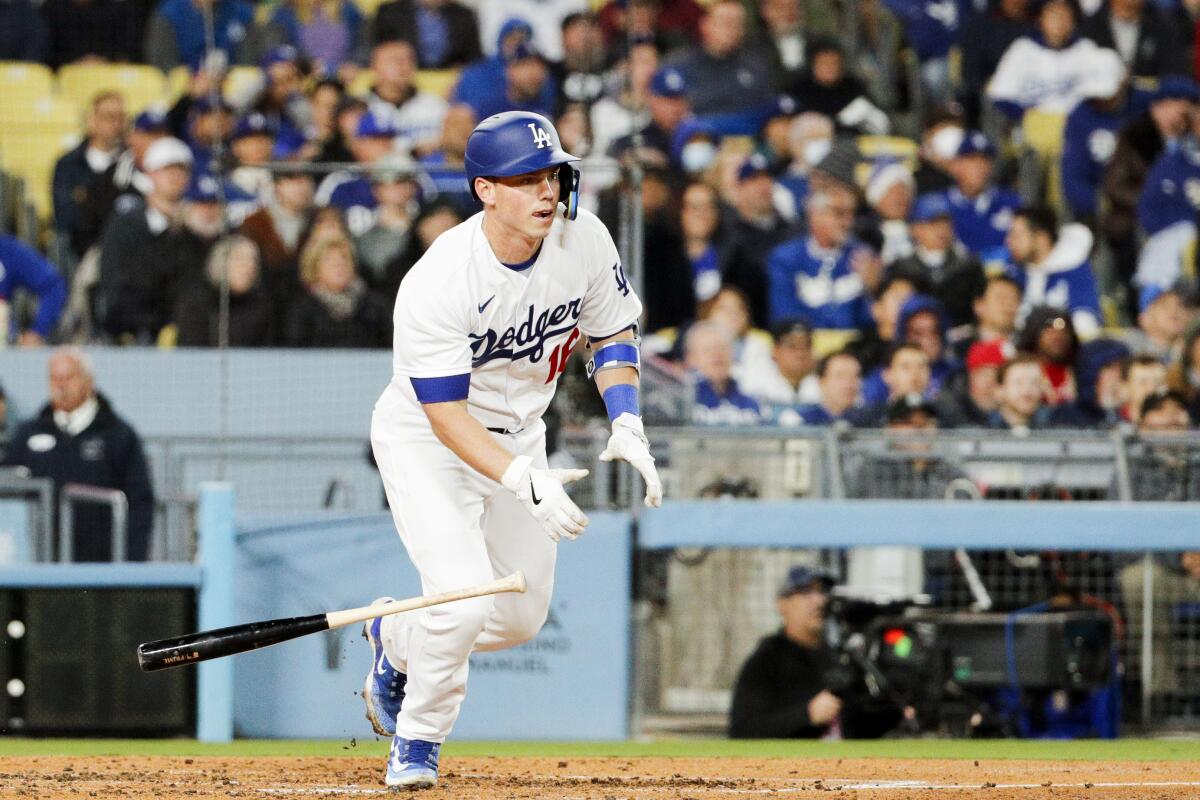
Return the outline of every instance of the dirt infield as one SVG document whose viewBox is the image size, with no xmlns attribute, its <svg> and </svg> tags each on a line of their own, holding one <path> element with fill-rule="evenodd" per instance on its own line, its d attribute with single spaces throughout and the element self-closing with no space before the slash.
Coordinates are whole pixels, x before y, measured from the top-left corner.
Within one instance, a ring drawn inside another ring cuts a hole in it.
<svg viewBox="0 0 1200 800">
<path fill-rule="evenodd" d="M 810 760 L 722 758 L 445 758 L 439 788 L 419 795 L 424 800 L 506 800 L 510 798 L 547 798 L 579 800 L 622 800 L 629 798 L 704 800 L 762 795 L 875 800 L 1051 800 L 1144 800 L 1164 798 L 1200 798 L 1200 764 L 1190 762 L 1000 761 L 867 759 Z M 388 796 L 382 784 L 382 758 L 197 758 L 100 756 L 96 757 L 0 757 L 0 798 L 226 798 L 318 797 L 331 798 Z"/>
</svg>

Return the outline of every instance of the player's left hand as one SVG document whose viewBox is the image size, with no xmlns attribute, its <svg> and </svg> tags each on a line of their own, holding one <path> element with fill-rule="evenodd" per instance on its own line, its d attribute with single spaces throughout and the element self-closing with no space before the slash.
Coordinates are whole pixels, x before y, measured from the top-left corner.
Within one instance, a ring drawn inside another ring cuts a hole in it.
<svg viewBox="0 0 1200 800">
<path fill-rule="evenodd" d="M 640 474 L 646 485 L 646 490 L 644 502 L 647 507 L 661 507 L 663 492 L 662 484 L 654 464 L 654 460 L 649 451 L 649 444 L 645 435 L 641 419 L 631 413 L 622 413 L 613 421 L 612 432 L 605 449 L 599 456 L 600 461 L 609 462 L 620 459 L 630 463 Z"/>
</svg>

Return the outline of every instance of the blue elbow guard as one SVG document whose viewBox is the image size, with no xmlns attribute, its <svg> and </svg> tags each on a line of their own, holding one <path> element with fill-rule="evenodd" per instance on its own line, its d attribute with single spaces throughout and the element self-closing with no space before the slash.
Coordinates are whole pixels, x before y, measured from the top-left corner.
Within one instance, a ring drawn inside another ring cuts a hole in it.
<svg viewBox="0 0 1200 800">
<path fill-rule="evenodd" d="M 610 342 L 595 349 L 591 359 L 587 362 L 587 373 L 589 378 L 593 378 L 596 373 L 603 370 L 624 367 L 631 367 L 640 372 L 640 339 Z"/>
</svg>

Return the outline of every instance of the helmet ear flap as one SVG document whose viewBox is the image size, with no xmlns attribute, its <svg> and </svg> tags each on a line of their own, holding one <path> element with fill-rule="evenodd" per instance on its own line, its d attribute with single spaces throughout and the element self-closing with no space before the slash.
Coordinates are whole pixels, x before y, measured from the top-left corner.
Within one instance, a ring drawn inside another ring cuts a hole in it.
<svg viewBox="0 0 1200 800">
<path fill-rule="evenodd" d="M 568 220 L 573 220 L 577 218 L 579 195 L 579 170 L 570 163 L 564 163 L 559 169 L 560 196 L 559 200 L 564 206 L 563 215 Z"/>
</svg>

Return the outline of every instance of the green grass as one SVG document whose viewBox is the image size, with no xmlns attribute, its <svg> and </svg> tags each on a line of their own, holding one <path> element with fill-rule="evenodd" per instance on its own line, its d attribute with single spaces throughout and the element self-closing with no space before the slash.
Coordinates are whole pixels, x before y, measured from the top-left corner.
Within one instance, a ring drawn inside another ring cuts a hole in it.
<svg viewBox="0 0 1200 800">
<path fill-rule="evenodd" d="M 1046 742 L 1006 740 L 900 740 L 827 743 L 822 742 L 694 740 L 690 739 L 649 742 L 450 742 L 443 752 L 452 757 L 624 757 L 865 758 L 1012 759 L 1064 759 L 1130 761 L 1149 760 L 1200 760 L 1200 741 L 1128 739 L 1113 741 Z M 284 740 L 240 740 L 228 745 L 203 744 L 190 740 L 37 739 L 0 737 L 0 756 L 107 755 L 127 756 L 142 755 L 238 757 L 338 757 L 349 756 L 386 757 L 387 742 L 368 737 L 351 746 L 349 740 L 300 741 Z"/>
</svg>

